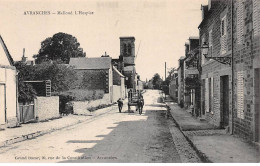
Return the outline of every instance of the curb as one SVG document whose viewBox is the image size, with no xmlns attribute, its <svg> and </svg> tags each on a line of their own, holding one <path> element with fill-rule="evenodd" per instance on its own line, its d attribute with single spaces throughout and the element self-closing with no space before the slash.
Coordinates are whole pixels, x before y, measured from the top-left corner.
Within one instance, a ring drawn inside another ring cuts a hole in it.
<svg viewBox="0 0 260 166">
<path fill-rule="evenodd" d="M 71 127 L 76 125 L 87 121 L 92 120 L 109 112 L 113 110 L 113 109 L 111 107 L 115 105 L 111 105 L 110 107 L 106 107 L 111 109 L 108 110 L 103 113 L 97 114 L 93 116 L 88 119 L 83 120 L 79 120 L 75 123 L 74 123 L 64 126 L 57 128 L 53 128 L 45 130 L 39 131 L 25 135 L 22 135 L 5 141 L 1 142 L 0 143 L 0 148 L 2 148 L 12 144 L 20 142 L 31 139 L 51 133 L 55 131 L 61 130 L 65 128 Z"/>
<path fill-rule="evenodd" d="M 166 103 L 164 104 L 166 104 L 167 112 L 169 112 L 172 116 L 173 120 L 178 128 L 179 128 L 181 132 L 184 136 L 191 146 L 195 151 L 201 160 L 202 162 L 207 163 L 214 163 L 210 160 L 209 160 L 207 156 L 199 150 L 198 149 L 193 143 L 190 139 L 183 131 L 181 127 L 177 121 L 176 121 L 174 117 L 171 113 L 170 110 L 171 110 L 170 106 Z"/>
</svg>

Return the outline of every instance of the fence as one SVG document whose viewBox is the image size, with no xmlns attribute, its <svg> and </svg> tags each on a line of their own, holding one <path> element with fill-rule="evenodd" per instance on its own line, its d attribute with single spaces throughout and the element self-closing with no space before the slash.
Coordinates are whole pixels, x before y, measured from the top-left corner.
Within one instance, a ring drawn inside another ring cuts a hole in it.
<svg viewBox="0 0 260 166">
<path fill-rule="evenodd" d="M 19 105 L 20 115 L 19 122 L 21 123 L 25 123 L 30 121 L 35 120 L 35 109 L 34 104 L 30 104 L 26 105 Z"/>
</svg>

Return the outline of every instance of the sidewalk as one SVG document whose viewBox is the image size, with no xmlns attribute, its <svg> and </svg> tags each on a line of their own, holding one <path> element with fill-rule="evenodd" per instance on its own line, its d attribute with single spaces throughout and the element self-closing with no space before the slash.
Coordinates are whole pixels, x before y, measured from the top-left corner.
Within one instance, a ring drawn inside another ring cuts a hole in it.
<svg viewBox="0 0 260 166">
<path fill-rule="evenodd" d="M 236 136 L 227 134 L 225 130 L 220 129 L 216 129 L 214 126 L 209 124 L 205 121 L 201 121 L 193 116 L 187 111 L 179 107 L 178 104 L 168 99 L 165 102 L 168 107 L 171 114 L 177 124 L 187 139 L 197 152 L 203 162 L 226 163 L 238 163 L 236 162 L 245 163 L 253 163 L 260 162 L 259 147 L 250 143 L 249 143 L 242 139 Z"/>
<path fill-rule="evenodd" d="M 62 116 L 61 118 L 47 121 L 45 122 L 22 124 L 21 127 L 13 128 L 7 128 L 4 130 L 0 131 L 0 148 L 8 145 L 37 137 L 58 130 L 68 127 L 90 120 L 114 110 L 118 111 L 117 106 L 117 104 L 112 105 L 112 106 L 97 110 L 93 112 L 91 116 L 73 115 L 71 114 L 67 116 Z M 126 100 L 124 100 L 125 104 Z"/>
</svg>

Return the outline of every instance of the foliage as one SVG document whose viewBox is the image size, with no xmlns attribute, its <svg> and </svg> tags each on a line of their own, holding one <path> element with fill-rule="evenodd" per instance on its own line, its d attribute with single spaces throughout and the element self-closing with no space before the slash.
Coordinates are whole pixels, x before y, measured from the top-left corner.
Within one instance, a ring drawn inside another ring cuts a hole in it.
<svg viewBox="0 0 260 166">
<path fill-rule="evenodd" d="M 158 73 L 157 73 L 153 76 L 152 81 L 152 83 L 154 87 L 154 89 L 160 89 L 163 81 Z"/>
<path fill-rule="evenodd" d="M 51 37 L 46 38 L 45 40 L 41 42 L 41 47 L 37 55 L 34 55 L 35 60 L 36 64 L 39 64 L 43 62 L 54 61 L 58 63 L 63 63 L 68 64 L 71 57 L 85 57 L 86 55 L 80 47 L 80 44 L 74 36 L 64 33 L 60 32 L 55 34 Z"/>
<path fill-rule="evenodd" d="M 66 65 L 59 64 L 55 63 L 49 63 L 45 62 L 41 64 L 39 64 L 34 66 L 34 70 L 33 79 L 36 80 L 51 80 L 51 84 L 52 92 L 57 92 L 69 90 L 75 86 L 75 81 L 77 80 L 77 76 L 75 70 L 74 72 L 73 68 Z"/>
<path fill-rule="evenodd" d="M 21 102 L 28 102 L 33 100 L 36 96 L 36 92 L 32 86 L 32 85 L 23 82 L 29 79 L 33 74 L 33 70 L 32 66 L 29 66 L 24 64 L 20 62 L 18 62 L 14 64 L 19 73 L 18 74 L 18 101 Z"/>
<path fill-rule="evenodd" d="M 201 83 L 199 78 L 197 77 L 186 77 L 185 80 L 185 87 L 188 92 L 190 92 L 191 88 L 192 89 L 198 90 L 200 87 Z"/>
</svg>

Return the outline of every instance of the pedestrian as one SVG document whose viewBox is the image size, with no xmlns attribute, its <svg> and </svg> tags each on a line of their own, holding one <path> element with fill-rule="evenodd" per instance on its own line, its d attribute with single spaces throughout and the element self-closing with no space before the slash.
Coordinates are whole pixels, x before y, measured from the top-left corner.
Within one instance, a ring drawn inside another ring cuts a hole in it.
<svg viewBox="0 0 260 166">
<path fill-rule="evenodd" d="M 121 98 L 120 98 L 117 100 L 118 104 L 119 112 L 121 113 L 122 108 L 123 106 L 123 102 Z"/>
</svg>

